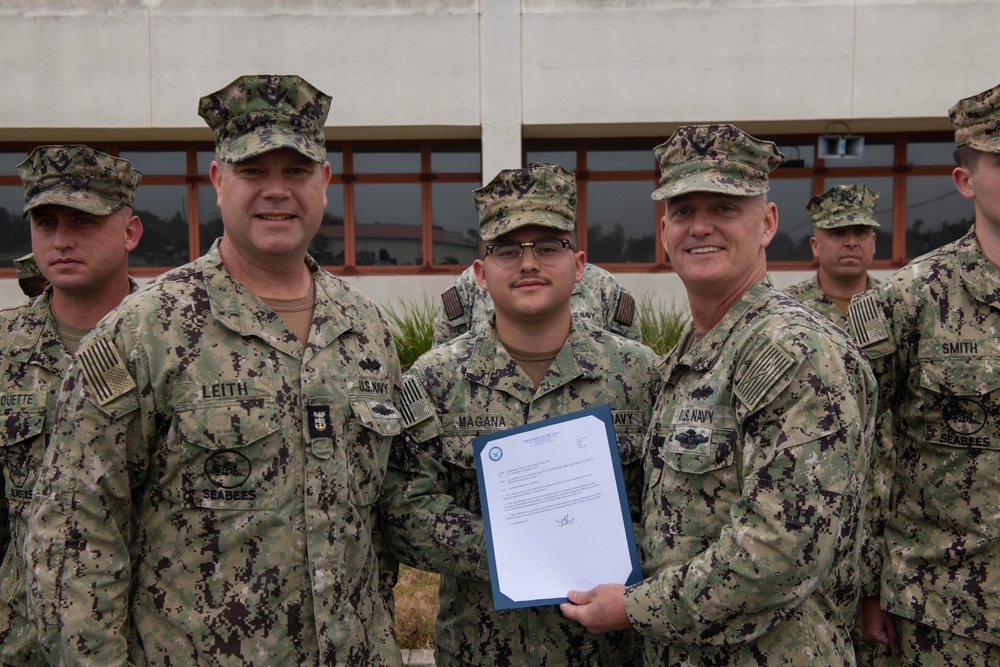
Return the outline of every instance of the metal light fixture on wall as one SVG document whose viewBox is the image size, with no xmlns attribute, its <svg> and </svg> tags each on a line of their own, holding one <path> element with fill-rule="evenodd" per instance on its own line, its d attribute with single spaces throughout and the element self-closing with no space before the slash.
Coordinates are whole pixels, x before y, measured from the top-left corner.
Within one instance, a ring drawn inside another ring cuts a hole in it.
<svg viewBox="0 0 1000 667">
<path fill-rule="evenodd" d="M 845 122 L 837 122 L 826 126 L 826 134 L 818 136 L 817 151 L 817 157 L 824 159 L 855 158 L 863 158 L 864 148 L 864 136 L 850 134 L 850 128 Z M 842 125 L 846 128 L 847 134 L 828 134 L 834 125 Z"/>
</svg>

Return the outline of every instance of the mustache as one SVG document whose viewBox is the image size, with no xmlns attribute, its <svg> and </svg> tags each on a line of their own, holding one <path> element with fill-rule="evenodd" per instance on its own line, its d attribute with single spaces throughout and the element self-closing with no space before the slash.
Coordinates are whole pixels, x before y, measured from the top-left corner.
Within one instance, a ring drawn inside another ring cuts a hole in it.
<svg viewBox="0 0 1000 667">
<path fill-rule="evenodd" d="M 508 285 L 511 289 L 520 287 L 524 283 L 529 282 L 536 283 L 540 283 L 544 285 L 549 285 L 552 283 L 549 279 L 536 276 L 525 276 L 511 281 Z"/>
</svg>

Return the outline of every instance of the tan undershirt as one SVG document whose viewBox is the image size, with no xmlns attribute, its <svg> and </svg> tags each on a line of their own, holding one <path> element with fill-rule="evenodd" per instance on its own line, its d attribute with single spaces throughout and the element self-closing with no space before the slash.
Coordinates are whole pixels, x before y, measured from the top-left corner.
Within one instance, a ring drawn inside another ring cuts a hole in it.
<svg viewBox="0 0 1000 667">
<path fill-rule="evenodd" d="M 832 296 L 834 295 L 827 294 L 827 296 L 838 308 L 842 313 L 847 316 L 849 307 L 851 301 L 851 297 L 845 297 L 847 298 Z"/>
<path fill-rule="evenodd" d="M 506 344 L 503 344 L 506 350 L 519 366 L 532 381 L 533 385 L 537 387 L 546 374 L 552 363 L 558 355 L 561 347 L 553 351 L 536 353 L 518 350 Z"/>
<path fill-rule="evenodd" d="M 308 341 L 315 307 L 315 285 L 311 283 L 309 292 L 302 297 L 286 299 L 260 297 L 262 301 L 278 315 L 293 333 L 301 344 L 305 345 Z"/>
<path fill-rule="evenodd" d="M 74 355 L 78 352 L 80 345 L 80 340 L 87 334 L 92 331 L 94 327 L 77 327 L 69 324 L 59 319 L 50 308 L 51 313 L 56 325 L 61 342 L 70 355 Z"/>
</svg>

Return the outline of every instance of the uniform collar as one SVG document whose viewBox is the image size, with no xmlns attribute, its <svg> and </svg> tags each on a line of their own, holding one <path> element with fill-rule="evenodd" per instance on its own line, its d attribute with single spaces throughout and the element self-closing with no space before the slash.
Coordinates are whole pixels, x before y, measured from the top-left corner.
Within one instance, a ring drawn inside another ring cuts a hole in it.
<svg viewBox="0 0 1000 667">
<path fill-rule="evenodd" d="M 688 322 L 674 348 L 656 364 L 662 376 L 667 379 L 677 365 L 685 365 L 697 372 L 707 372 L 713 368 L 722 352 L 735 327 L 745 319 L 747 313 L 755 304 L 773 294 L 774 290 L 769 276 L 765 275 L 762 279 L 748 288 L 733 304 L 718 323 L 707 333 L 703 339 L 684 354 L 680 354 L 685 348 L 690 337 L 694 335 L 695 330 L 693 321 Z"/>
<path fill-rule="evenodd" d="M 963 283 L 973 298 L 994 307 L 1000 307 L 1000 269 L 986 257 L 975 235 L 975 226 L 969 232 L 957 242 L 958 250 L 959 268 Z"/>
<path fill-rule="evenodd" d="M 587 333 L 587 326 L 573 318 L 569 335 L 540 385 L 536 389 L 528 377 L 516 364 L 498 338 L 493 318 L 471 334 L 471 354 L 462 374 L 469 382 L 482 385 L 511 394 L 525 403 L 561 387 L 576 379 L 597 380 L 602 376 L 599 355 Z"/>
<path fill-rule="evenodd" d="M 294 356 L 302 357 L 302 346 L 278 315 L 250 290 L 237 282 L 225 266 L 218 249 L 218 239 L 209 251 L 200 260 L 213 317 L 220 324 L 240 335 L 258 337 L 273 347 Z M 318 264 L 308 254 L 304 260 L 314 277 L 316 301 L 309 346 L 323 347 L 348 331 L 355 328 L 354 320 L 347 311 L 347 305 L 338 301 L 336 279 L 321 270 Z"/>
<path fill-rule="evenodd" d="M 50 309 L 50 300 L 52 289 L 50 284 L 42 294 L 30 300 L 21 314 L 19 327 L 12 337 L 4 355 L 13 361 L 24 363 L 32 363 L 54 371 L 64 366 L 64 362 L 69 356 L 61 341 L 55 321 Z"/>
</svg>

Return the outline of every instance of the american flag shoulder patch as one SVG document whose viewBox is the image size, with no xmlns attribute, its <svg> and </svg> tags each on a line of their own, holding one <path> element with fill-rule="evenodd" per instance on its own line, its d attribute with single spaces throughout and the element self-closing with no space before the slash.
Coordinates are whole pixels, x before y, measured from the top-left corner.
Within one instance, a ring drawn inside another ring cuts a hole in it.
<svg viewBox="0 0 1000 667">
<path fill-rule="evenodd" d="M 772 341 L 752 363 L 746 374 L 734 388 L 734 395 L 750 410 L 755 409 L 770 387 L 790 368 L 794 366 L 795 360 L 792 356 Z"/>
<path fill-rule="evenodd" d="M 613 320 L 626 327 L 630 327 L 634 320 L 636 308 L 634 298 L 627 292 L 622 291 L 619 297 Z"/>
<path fill-rule="evenodd" d="M 115 347 L 106 336 L 99 336 L 77 352 L 76 359 L 80 366 L 87 386 L 94 394 L 99 405 L 103 405 L 135 388 L 136 385 Z"/>
<path fill-rule="evenodd" d="M 464 315 L 464 309 L 458 294 L 457 288 L 453 286 L 443 293 L 441 296 L 446 316 L 448 320 L 455 320 Z"/>
<path fill-rule="evenodd" d="M 885 340 L 889 337 L 887 328 L 879 307 L 874 293 L 863 293 L 852 300 L 849 307 L 849 318 L 851 333 L 858 345 L 862 347 Z"/>
<path fill-rule="evenodd" d="M 413 378 L 404 380 L 401 396 L 400 412 L 402 416 L 405 428 L 412 426 L 432 417 L 433 411 L 429 400 L 426 396 L 419 382 Z"/>
</svg>

